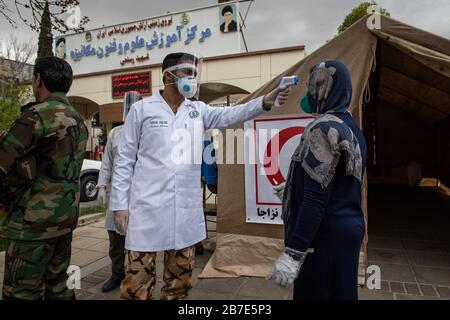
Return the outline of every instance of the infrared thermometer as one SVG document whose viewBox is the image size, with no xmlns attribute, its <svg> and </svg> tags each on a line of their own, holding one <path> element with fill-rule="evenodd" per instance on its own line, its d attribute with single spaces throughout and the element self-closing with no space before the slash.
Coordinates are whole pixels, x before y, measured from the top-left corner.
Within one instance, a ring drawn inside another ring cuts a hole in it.
<svg viewBox="0 0 450 320">
<path fill-rule="evenodd" d="M 279 88 L 284 86 L 285 87 L 290 88 L 299 84 L 300 80 L 298 76 L 285 76 L 287 77 L 282 77 L 279 82 Z M 281 106 L 279 102 L 278 98 L 277 98 L 274 105 L 275 107 L 279 107 Z"/>
</svg>

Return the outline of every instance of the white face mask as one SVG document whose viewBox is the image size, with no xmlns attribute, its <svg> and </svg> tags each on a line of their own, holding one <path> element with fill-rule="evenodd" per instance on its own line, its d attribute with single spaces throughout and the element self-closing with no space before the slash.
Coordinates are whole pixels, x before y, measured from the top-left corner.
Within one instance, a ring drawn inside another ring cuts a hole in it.
<svg viewBox="0 0 450 320">
<path fill-rule="evenodd" d="M 195 96 L 197 92 L 198 86 L 197 78 L 194 76 L 187 76 L 182 78 L 178 77 L 172 73 L 173 76 L 177 78 L 177 88 L 180 94 L 186 98 L 191 98 Z"/>
<path fill-rule="evenodd" d="M 177 81 L 173 84 L 176 84 L 178 90 L 181 95 L 188 99 L 193 97 L 197 94 L 198 90 L 198 81 L 196 76 L 192 75 L 183 77 L 179 77 L 172 72 L 181 69 L 192 69 L 192 74 L 196 74 L 198 68 L 194 65 L 189 63 L 183 63 L 185 64 L 176 65 L 168 68 L 163 71 L 163 74 L 167 72 L 173 75 Z"/>
</svg>

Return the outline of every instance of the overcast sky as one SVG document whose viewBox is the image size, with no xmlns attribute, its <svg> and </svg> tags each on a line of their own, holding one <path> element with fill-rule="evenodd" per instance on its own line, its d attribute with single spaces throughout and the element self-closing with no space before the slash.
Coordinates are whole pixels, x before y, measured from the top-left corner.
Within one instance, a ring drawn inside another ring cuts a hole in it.
<svg viewBox="0 0 450 320">
<path fill-rule="evenodd" d="M 250 51 L 283 47 L 297 45 L 305 45 L 308 54 L 318 48 L 337 33 L 337 28 L 352 8 L 363 1 L 360 0 L 255 0 L 251 6 L 246 23 L 245 36 Z M 91 29 L 107 25 L 116 24 L 148 18 L 167 13 L 214 4 L 218 1 L 208 0 L 80 0 L 81 13 L 90 17 L 90 21 L 86 29 Z M 450 39 L 450 0 L 376 0 L 380 5 L 388 10 L 393 18 Z M 17 36 L 26 41 L 31 40 L 37 41 L 37 33 L 28 30 L 26 26 L 19 24 L 18 29 L 14 31 Z M 0 15 L 0 38 L 5 39 L 12 30 L 8 23 Z M 245 14 L 248 4 L 241 5 L 241 13 Z"/>
</svg>

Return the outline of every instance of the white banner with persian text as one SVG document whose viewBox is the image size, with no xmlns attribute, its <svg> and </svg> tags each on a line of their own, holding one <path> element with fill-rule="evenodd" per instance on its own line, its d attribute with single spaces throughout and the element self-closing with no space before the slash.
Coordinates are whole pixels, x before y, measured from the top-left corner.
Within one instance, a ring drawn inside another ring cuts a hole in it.
<svg viewBox="0 0 450 320">
<path fill-rule="evenodd" d="M 68 61 L 71 65 L 75 75 L 113 70 L 124 68 L 152 65 L 161 63 L 167 54 L 175 52 L 185 52 L 192 53 L 204 58 L 219 55 L 240 53 L 239 12 L 239 2 L 229 2 L 224 4 L 165 15 L 127 24 L 109 26 L 76 34 L 59 36 L 55 40 L 55 55 Z"/>
</svg>

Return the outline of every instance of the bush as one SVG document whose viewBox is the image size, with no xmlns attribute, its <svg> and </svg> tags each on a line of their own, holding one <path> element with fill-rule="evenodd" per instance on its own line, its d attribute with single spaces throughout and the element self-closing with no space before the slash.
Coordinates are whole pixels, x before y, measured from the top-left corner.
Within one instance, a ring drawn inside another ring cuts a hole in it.
<svg viewBox="0 0 450 320">
<path fill-rule="evenodd" d="M 31 101 L 32 96 L 30 88 L 27 86 L 18 84 L 14 81 L 8 80 L 7 81 L 0 83 L 0 93 L 1 91 L 0 100 L 0 134 L 4 131 L 8 129 L 15 120 L 17 118 L 20 116 L 21 110 L 20 111 L 21 106 Z"/>
</svg>

